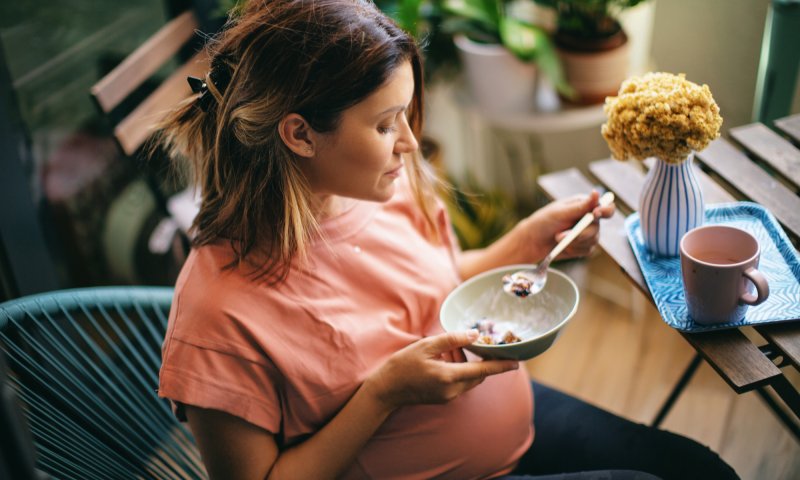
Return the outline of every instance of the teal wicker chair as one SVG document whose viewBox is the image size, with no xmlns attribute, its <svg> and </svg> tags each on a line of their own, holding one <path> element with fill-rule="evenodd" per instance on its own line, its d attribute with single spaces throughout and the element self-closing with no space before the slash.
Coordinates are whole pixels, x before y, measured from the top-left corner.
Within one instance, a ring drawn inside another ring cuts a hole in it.
<svg viewBox="0 0 800 480">
<path fill-rule="evenodd" d="M 207 478 L 190 432 L 174 418 L 167 401 L 158 398 L 157 391 L 161 344 L 164 336 L 172 293 L 172 289 L 153 287 L 105 287 L 61 291 L 30 296 L 0 304 L 0 345 L 8 365 L 8 385 L 20 400 L 35 445 L 36 469 L 54 478 L 97 479 L 154 478 Z"/>
</svg>

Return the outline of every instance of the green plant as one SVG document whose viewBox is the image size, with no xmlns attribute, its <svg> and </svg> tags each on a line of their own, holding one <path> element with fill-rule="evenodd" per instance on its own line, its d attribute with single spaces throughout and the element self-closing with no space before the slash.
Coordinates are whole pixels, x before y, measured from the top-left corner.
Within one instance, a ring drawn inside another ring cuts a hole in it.
<svg viewBox="0 0 800 480">
<path fill-rule="evenodd" d="M 244 7 L 247 1 L 248 0 L 217 0 L 217 8 L 211 13 L 219 17 L 226 18 L 232 16 L 236 16 Z"/>
<path fill-rule="evenodd" d="M 425 25 L 426 15 L 426 10 L 431 2 L 426 0 L 376 0 L 375 4 L 388 15 L 393 18 L 398 25 L 411 35 L 418 39 L 429 27 Z"/>
<path fill-rule="evenodd" d="M 484 43 L 500 43 L 522 61 L 535 63 L 561 93 L 570 98 L 575 92 L 566 82 L 561 65 L 549 35 L 544 29 L 512 14 L 508 0 L 444 0 L 443 9 L 448 15 L 442 26 L 445 31 L 452 34 L 462 33 L 472 40 Z"/>
<path fill-rule="evenodd" d="M 465 182 L 458 184 L 451 179 L 449 180 L 454 188 L 450 191 L 444 192 L 442 196 L 449 214 L 452 225 L 462 250 L 486 247 L 512 228 L 519 221 L 514 202 L 510 197 L 500 190 L 487 190 L 479 186 L 473 177 L 468 177 Z"/>
<path fill-rule="evenodd" d="M 516 225 L 522 214 L 518 212 L 518 206 L 512 198 L 500 189 L 488 189 L 481 187 L 472 175 L 468 173 L 463 181 L 458 181 L 447 174 L 443 161 L 443 153 L 439 142 L 428 136 L 423 136 L 420 144 L 423 157 L 430 163 L 436 173 L 444 182 L 438 192 L 446 207 L 451 220 L 451 224 L 462 250 L 486 247 Z"/>
<path fill-rule="evenodd" d="M 458 68 L 458 58 L 450 35 L 443 30 L 442 25 L 446 17 L 446 13 L 443 9 L 444 0 L 376 0 L 376 5 L 389 16 L 402 28 L 416 39 L 421 48 L 424 59 L 426 82 L 447 75 Z"/>
<path fill-rule="evenodd" d="M 620 12 L 637 5 L 647 0 L 535 0 L 538 4 L 555 9 L 557 13 L 557 30 L 560 34 L 564 34 L 579 38 L 598 39 L 608 38 L 616 34 L 622 29 L 617 17 Z"/>
</svg>

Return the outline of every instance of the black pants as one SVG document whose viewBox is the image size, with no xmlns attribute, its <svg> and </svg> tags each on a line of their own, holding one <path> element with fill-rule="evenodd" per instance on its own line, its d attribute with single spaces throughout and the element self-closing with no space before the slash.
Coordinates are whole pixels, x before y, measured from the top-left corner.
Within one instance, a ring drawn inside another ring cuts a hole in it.
<svg viewBox="0 0 800 480">
<path fill-rule="evenodd" d="M 688 438 L 627 420 L 541 384 L 534 383 L 535 407 L 534 423 L 535 439 L 530 449 L 523 455 L 516 470 L 502 479 L 511 480 L 535 479 L 582 480 L 650 480 L 656 477 L 666 480 L 678 479 L 682 480 L 693 479 L 715 480 L 738 479 L 735 471 L 710 449 Z"/>
</svg>

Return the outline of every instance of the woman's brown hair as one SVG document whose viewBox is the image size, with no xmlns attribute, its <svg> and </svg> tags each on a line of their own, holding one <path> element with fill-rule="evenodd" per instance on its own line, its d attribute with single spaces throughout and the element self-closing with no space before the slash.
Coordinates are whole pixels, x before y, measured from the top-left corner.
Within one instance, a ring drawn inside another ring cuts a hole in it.
<svg viewBox="0 0 800 480">
<path fill-rule="evenodd" d="M 256 267 L 255 274 L 273 283 L 284 280 L 295 257 L 303 259 L 307 246 L 319 230 L 311 210 L 311 192 L 292 151 L 282 142 L 277 125 L 288 113 L 300 113 L 316 132 L 334 132 L 343 111 L 365 99 L 387 81 L 394 69 L 408 61 L 412 65 L 415 83 L 414 95 L 409 110 L 409 122 L 416 137 L 420 138 L 423 112 L 423 76 L 419 52 L 414 40 L 366 0 L 249 0 L 241 13 L 227 23 L 221 34 L 206 45 L 213 65 L 205 80 L 207 90 L 184 103 L 161 124 L 160 141 L 174 159 L 188 159 L 193 182 L 202 190 L 202 204 L 193 225 L 193 245 L 200 246 L 227 240 L 235 253 L 231 267 L 245 262 Z M 416 152 L 406 162 L 409 179 L 416 199 L 426 216 L 433 238 L 439 238 L 430 211 L 432 177 Z"/>
</svg>

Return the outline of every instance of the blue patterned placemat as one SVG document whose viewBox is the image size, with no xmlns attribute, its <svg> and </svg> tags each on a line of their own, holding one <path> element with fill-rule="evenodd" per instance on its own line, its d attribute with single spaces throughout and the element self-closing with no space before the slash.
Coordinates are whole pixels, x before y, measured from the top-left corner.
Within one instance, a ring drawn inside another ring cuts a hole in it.
<svg viewBox="0 0 800 480">
<path fill-rule="evenodd" d="M 759 270 L 767 277 L 770 288 L 770 295 L 762 305 L 749 307 L 743 321 L 709 325 L 696 324 L 689 316 L 685 302 L 679 257 L 663 257 L 652 255 L 645 247 L 638 213 L 633 213 L 626 218 L 625 224 L 628 238 L 659 312 L 667 324 L 681 331 L 697 332 L 763 324 L 800 319 L 800 258 L 785 233 L 770 212 L 760 205 L 748 201 L 707 206 L 705 214 L 705 224 L 725 224 L 747 231 L 756 237 L 761 247 Z"/>
</svg>

